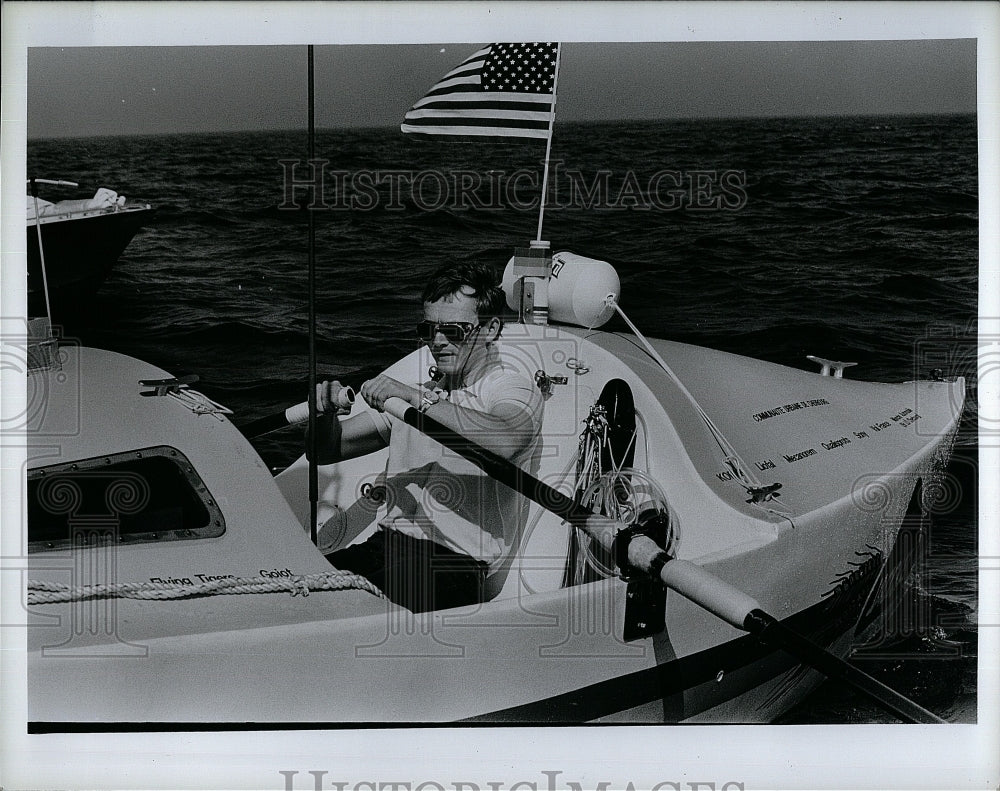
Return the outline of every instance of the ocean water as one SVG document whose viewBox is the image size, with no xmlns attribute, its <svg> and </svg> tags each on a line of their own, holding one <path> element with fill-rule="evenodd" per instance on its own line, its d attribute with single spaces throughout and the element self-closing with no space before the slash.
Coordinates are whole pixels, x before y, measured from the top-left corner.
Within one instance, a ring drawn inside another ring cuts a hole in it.
<svg viewBox="0 0 1000 791">
<path fill-rule="evenodd" d="M 554 247 L 609 261 L 621 274 L 623 308 L 646 335 L 708 346 L 809 370 L 808 354 L 859 363 L 847 375 L 881 382 L 928 378 L 933 367 L 967 378 L 970 394 L 949 475 L 960 496 L 938 514 L 905 591 L 908 619 L 891 645 L 858 639 L 853 659 L 859 666 L 953 722 L 975 721 L 977 560 L 976 483 L 977 139 L 974 115 L 631 122 L 557 125 L 543 237 Z M 73 179 L 88 193 L 103 185 L 158 207 L 156 218 L 133 241 L 98 294 L 55 313 L 54 323 L 85 343 L 141 357 L 177 374 L 199 374 L 198 389 L 233 409 L 238 424 L 269 414 L 307 397 L 307 192 L 290 184 L 308 179 L 305 131 L 34 140 L 28 143 L 28 176 Z M 424 277 L 441 261 L 479 258 L 503 267 L 512 252 L 535 237 L 543 146 L 532 143 L 432 143 L 411 141 L 392 129 L 318 131 L 316 156 L 326 161 L 316 232 L 318 372 L 356 385 L 414 348 L 412 333 Z M 790 723 L 892 720 L 844 688 L 829 682 L 783 720 Z M 277 469 L 301 453 L 301 433 L 293 428 L 258 440 L 260 454 Z M 617 317 L 607 328 L 626 329 Z"/>
</svg>

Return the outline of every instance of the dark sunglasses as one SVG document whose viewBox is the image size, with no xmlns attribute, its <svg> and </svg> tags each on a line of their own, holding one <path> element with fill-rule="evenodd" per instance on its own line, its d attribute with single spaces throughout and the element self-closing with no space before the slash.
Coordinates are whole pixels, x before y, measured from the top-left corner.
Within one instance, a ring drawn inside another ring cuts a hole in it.
<svg viewBox="0 0 1000 791">
<path fill-rule="evenodd" d="M 428 343 L 432 341 L 439 333 L 452 343 L 460 343 L 465 341 L 473 331 L 482 327 L 484 325 L 465 322 L 446 322 L 438 323 L 425 320 L 420 322 L 416 326 L 416 334 L 421 341 Z"/>
</svg>

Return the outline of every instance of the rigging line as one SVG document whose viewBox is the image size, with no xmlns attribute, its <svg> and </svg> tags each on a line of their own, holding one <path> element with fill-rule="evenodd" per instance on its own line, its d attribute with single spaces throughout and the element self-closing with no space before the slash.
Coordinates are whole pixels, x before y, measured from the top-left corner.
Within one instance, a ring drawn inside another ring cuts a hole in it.
<svg viewBox="0 0 1000 791">
<path fill-rule="evenodd" d="M 41 224 L 41 218 L 39 212 L 37 185 L 36 179 L 32 178 L 30 181 L 35 213 L 36 231 L 38 244 L 40 265 L 43 284 L 43 289 L 46 308 L 46 314 L 49 324 L 49 334 L 51 335 L 52 312 L 51 308 L 46 266 L 42 241 Z"/>
<path fill-rule="evenodd" d="M 624 451 L 620 463 L 616 463 L 613 454 L 609 454 L 611 459 L 612 469 L 616 474 L 620 474 L 624 466 L 625 459 L 627 458 L 629 452 L 636 445 L 638 428 L 632 432 L 629 442 Z"/>
<path fill-rule="evenodd" d="M 706 424 L 710 432 L 725 456 L 725 459 L 744 487 L 758 488 L 763 485 L 748 468 L 732 445 L 690 392 L 622 309 L 617 300 L 612 298 L 610 302 L 614 308 L 618 312 L 652 358 L 670 378 L 695 408 Z"/>
</svg>

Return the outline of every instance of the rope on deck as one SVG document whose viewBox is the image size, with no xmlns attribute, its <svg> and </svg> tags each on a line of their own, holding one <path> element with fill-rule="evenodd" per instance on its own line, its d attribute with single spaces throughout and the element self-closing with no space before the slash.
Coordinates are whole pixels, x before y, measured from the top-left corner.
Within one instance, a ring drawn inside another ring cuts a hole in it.
<svg viewBox="0 0 1000 791">
<path fill-rule="evenodd" d="M 254 594 L 288 592 L 292 595 L 308 596 L 310 591 L 362 590 L 385 599 L 383 592 L 365 578 L 353 573 L 344 571 L 331 571 L 325 573 L 274 579 L 246 578 L 229 578 L 190 585 L 181 585 L 170 583 L 120 583 L 73 586 L 52 582 L 29 580 L 27 586 L 27 601 L 28 605 L 79 601 L 92 599 L 121 598 L 163 600 L 192 598 L 200 596 Z"/>
</svg>

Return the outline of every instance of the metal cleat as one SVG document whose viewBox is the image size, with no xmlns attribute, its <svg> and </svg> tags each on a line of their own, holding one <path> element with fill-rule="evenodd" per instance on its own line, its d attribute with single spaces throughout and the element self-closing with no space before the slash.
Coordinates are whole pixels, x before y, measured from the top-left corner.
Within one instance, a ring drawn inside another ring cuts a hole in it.
<svg viewBox="0 0 1000 791">
<path fill-rule="evenodd" d="M 765 485 L 760 487 L 747 487 L 747 493 L 751 497 L 745 501 L 748 503 L 759 504 L 772 501 L 781 496 L 778 490 L 782 488 L 781 482 L 776 482 L 769 485 Z"/>
<path fill-rule="evenodd" d="M 843 378 L 843 372 L 845 368 L 857 365 L 855 362 L 847 362 L 830 360 L 812 355 L 807 355 L 807 359 L 820 365 L 821 369 L 820 374 L 823 376 L 830 376 L 832 371 L 833 378 Z"/>
<path fill-rule="evenodd" d="M 553 385 L 564 385 L 568 383 L 568 379 L 566 376 L 554 375 L 549 375 L 540 369 L 536 371 L 534 376 L 536 384 L 543 395 L 547 396 L 551 395 Z"/>
<path fill-rule="evenodd" d="M 179 393 L 181 389 L 186 388 L 190 385 L 199 381 L 199 377 L 194 374 L 157 380 L 140 380 L 138 384 L 141 387 L 153 388 L 153 390 L 140 392 L 140 395 L 149 397 L 150 396 L 162 397 L 167 395 Z"/>
</svg>

